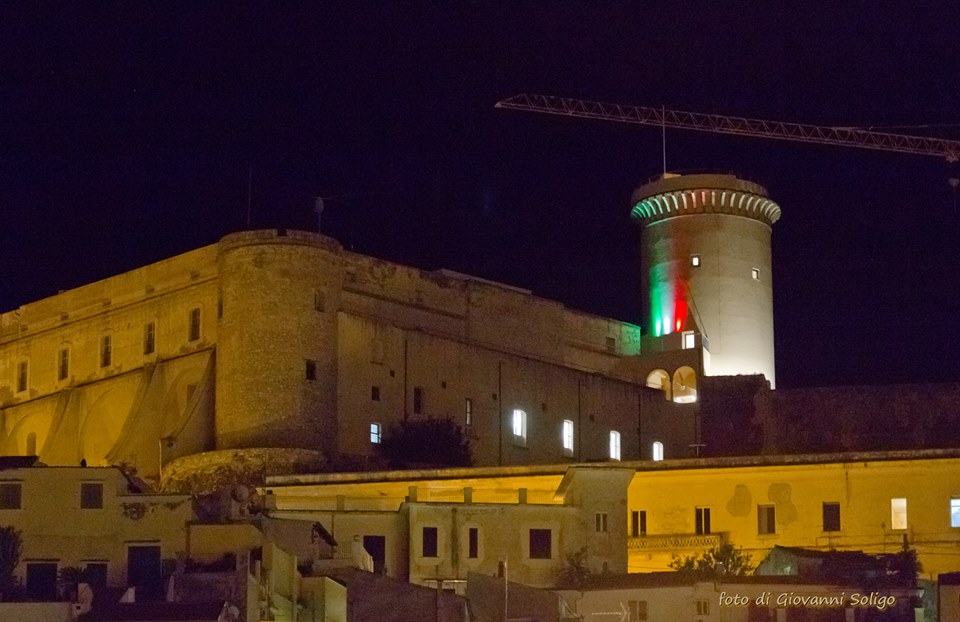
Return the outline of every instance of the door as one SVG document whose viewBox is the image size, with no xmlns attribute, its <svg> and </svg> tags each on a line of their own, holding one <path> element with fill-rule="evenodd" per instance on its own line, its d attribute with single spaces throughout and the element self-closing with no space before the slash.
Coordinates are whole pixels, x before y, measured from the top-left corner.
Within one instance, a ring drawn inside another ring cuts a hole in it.
<svg viewBox="0 0 960 622">
<path fill-rule="evenodd" d="M 373 558 L 374 568 L 374 572 L 378 574 L 383 574 L 385 565 L 385 536 L 373 535 L 365 535 L 363 538 L 363 544 L 366 551 Z"/>
<path fill-rule="evenodd" d="M 129 587 L 136 587 L 136 597 L 137 601 L 146 600 L 159 600 L 162 596 L 162 576 L 160 547 L 156 545 L 131 545 L 128 549 L 127 583 Z"/>
</svg>

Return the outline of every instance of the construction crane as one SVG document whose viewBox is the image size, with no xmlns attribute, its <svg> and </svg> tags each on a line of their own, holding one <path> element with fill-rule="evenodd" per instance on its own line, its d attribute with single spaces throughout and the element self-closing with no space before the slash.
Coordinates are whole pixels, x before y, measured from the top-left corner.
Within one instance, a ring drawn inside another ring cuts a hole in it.
<svg viewBox="0 0 960 622">
<path fill-rule="evenodd" d="M 565 116 L 646 125 L 791 141 L 831 145 L 941 157 L 953 164 L 960 159 L 960 141 L 954 140 L 873 131 L 854 127 L 831 127 L 682 111 L 531 94 L 521 94 L 497 102 L 496 108 L 520 110 Z M 957 188 L 952 175 L 950 185 Z"/>
</svg>

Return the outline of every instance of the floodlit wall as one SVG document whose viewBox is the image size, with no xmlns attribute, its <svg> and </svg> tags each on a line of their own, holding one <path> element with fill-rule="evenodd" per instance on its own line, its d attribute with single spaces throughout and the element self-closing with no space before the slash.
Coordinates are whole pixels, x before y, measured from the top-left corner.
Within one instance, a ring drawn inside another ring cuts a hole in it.
<svg viewBox="0 0 960 622">
<path fill-rule="evenodd" d="M 666 570 L 674 554 L 689 555 L 727 541 L 746 550 L 758 563 L 774 545 L 887 553 L 899 551 L 905 541 L 918 551 L 926 576 L 957 569 L 957 557 L 950 552 L 960 543 L 960 513 L 950 508 L 960 500 L 960 458 L 937 458 L 935 451 L 926 459 L 910 459 L 909 454 L 845 454 L 842 461 L 825 462 L 826 458 L 780 458 L 780 464 L 764 464 L 763 459 L 742 458 L 715 462 L 713 467 L 676 468 L 664 462 L 664 470 L 639 470 L 628 489 L 628 522 L 632 511 L 646 512 L 646 534 L 628 539 L 630 572 Z M 824 504 L 839 505 L 839 530 L 825 529 Z M 698 508 L 710 510 L 710 534 L 696 534 Z M 893 499 L 905 499 L 905 526 L 894 524 Z M 762 524 L 761 508 L 772 508 L 773 523 Z"/>
</svg>

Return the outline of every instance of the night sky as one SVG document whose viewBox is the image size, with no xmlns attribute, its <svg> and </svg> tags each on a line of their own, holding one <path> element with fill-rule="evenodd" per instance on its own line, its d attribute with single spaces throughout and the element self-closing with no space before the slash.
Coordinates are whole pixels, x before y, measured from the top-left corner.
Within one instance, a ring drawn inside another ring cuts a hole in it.
<svg viewBox="0 0 960 622">
<path fill-rule="evenodd" d="M 819 3 L 821 10 L 788 10 L 789 3 L 548 3 L 377 2 L 240 4 L 236 3 L 46 3 L 45 8 L 5 3 L 0 12 L 0 309 L 4 310 L 216 241 L 224 234 L 248 228 L 282 227 L 316 230 L 313 196 L 329 197 L 322 228 L 349 249 L 427 269 L 447 268 L 524 287 L 576 308 L 641 324 L 638 228 L 629 220 L 630 192 L 662 169 L 660 130 L 494 109 L 497 99 L 529 92 L 815 124 L 890 128 L 960 139 L 960 3 Z M 960 380 L 960 211 L 948 182 L 950 167 L 941 159 L 668 130 L 668 169 L 734 172 L 765 185 L 784 211 L 774 230 L 775 328 L 779 387 Z"/>
</svg>

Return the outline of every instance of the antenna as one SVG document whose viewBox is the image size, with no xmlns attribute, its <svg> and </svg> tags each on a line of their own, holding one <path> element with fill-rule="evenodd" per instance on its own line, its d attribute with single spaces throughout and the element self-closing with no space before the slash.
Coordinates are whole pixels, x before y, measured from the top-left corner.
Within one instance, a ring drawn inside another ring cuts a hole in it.
<svg viewBox="0 0 960 622">
<path fill-rule="evenodd" d="M 313 211 L 317 214 L 317 230 L 318 234 L 322 232 L 322 216 L 324 209 L 324 197 L 316 197 Z"/>
</svg>

